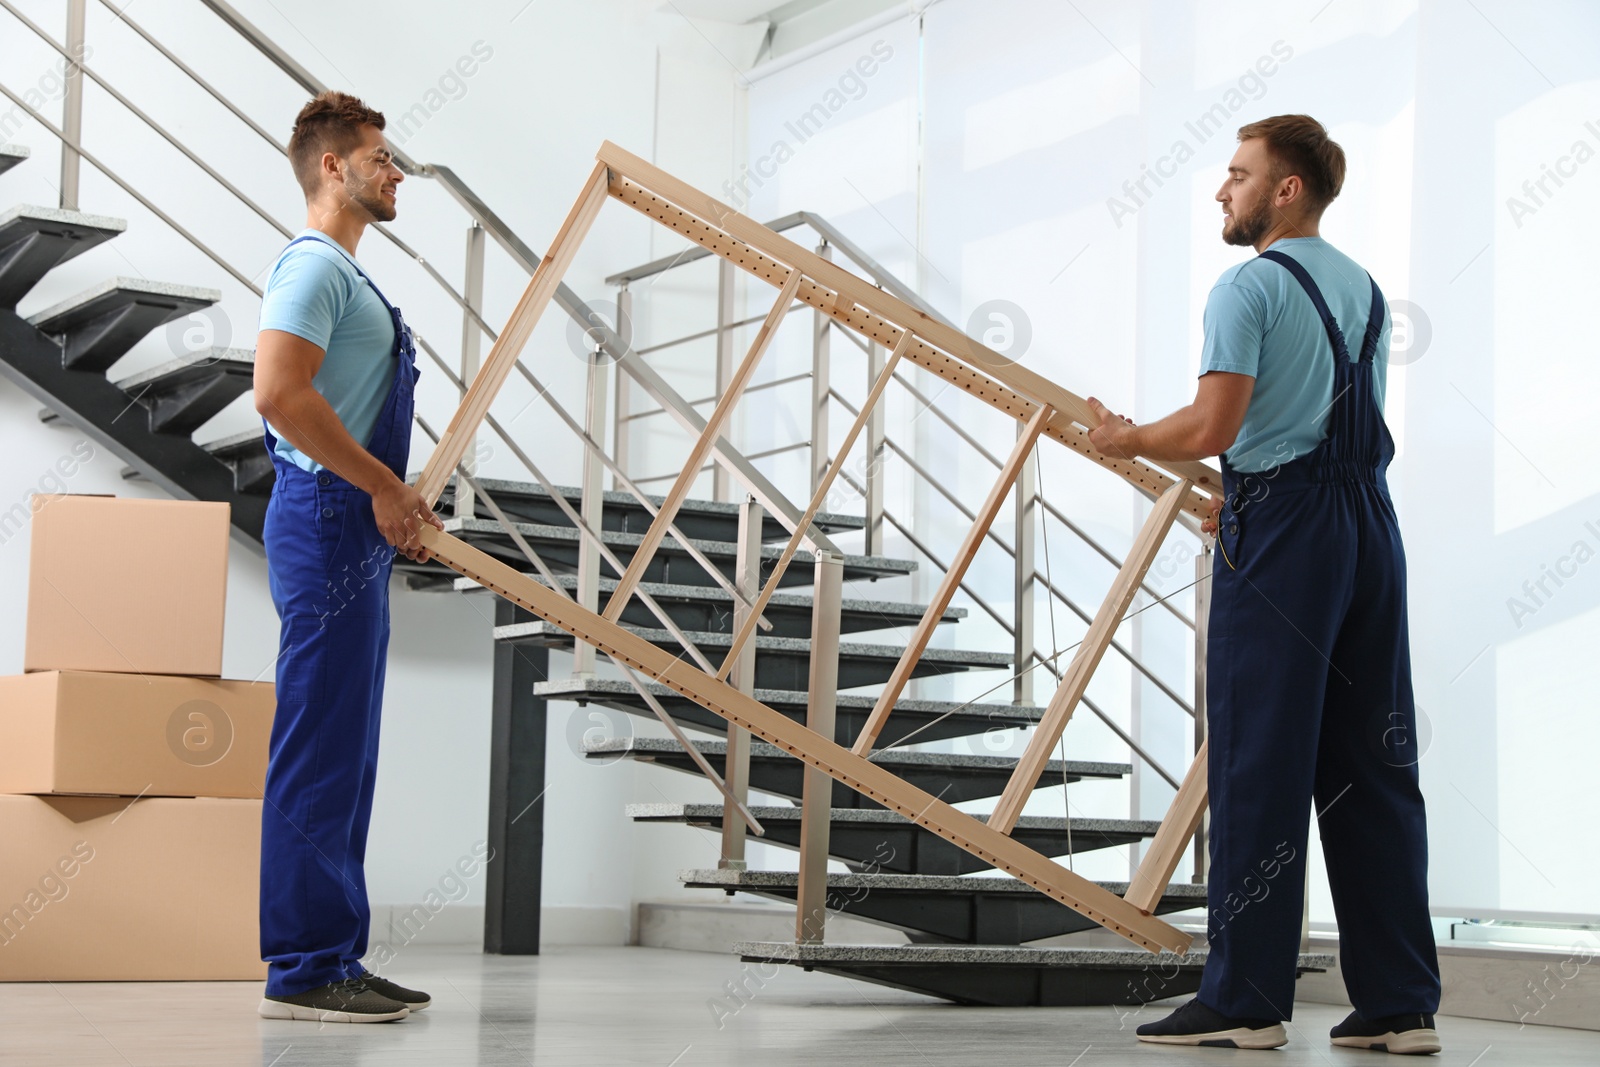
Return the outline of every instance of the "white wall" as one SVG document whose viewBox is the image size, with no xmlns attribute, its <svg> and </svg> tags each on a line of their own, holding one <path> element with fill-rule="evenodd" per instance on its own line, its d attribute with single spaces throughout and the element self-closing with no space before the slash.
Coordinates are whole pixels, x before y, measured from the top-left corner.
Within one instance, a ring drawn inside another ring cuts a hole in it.
<svg viewBox="0 0 1600 1067">
<path fill-rule="evenodd" d="M 1586 452 L 1597 425 L 1594 344 L 1583 315 L 1597 270 L 1583 240 L 1594 228 L 1600 133 L 1594 7 L 1570 2 L 1531 9 L 1504 3 L 1147 4 L 943 1 L 915 17 L 876 25 L 800 63 L 754 72 L 749 162 L 879 38 L 917 62 L 906 82 L 887 64 L 827 127 L 763 186 L 750 213 L 766 218 L 804 207 L 826 214 L 960 324 L 993 299 L 1006 299 L 1033 334 L 1026 365 L 1145 420 L 1188 401 L 1199 359 L 1201 310 L 1214 278 L 1241 253 L 1220 243 L 1214 194 L 1242 123 L 1273 113 L 1308 112 L 1321 118 L 1350 155 L 1350 176 L 1322 231 L 1377 276 L 1400 320 L 1386 412 L 1401 451 L 1391 478 L 1409 547 L 1413 652 L 1430 816 L 1433 901 L 1439 915 L 1596 915 L 1594 854 L 1573 837 L 1598 814 L 1586 767 L 1598 736 L 1583 656 L 1600 624 L 1600 586 L 1589 563 L 1600 551 L 1596 474 Z M 1113 548 L 1127 545 L 1143 507 L 1119 481 L 1046 450 L 1046 491 Z M 1157 691 L 1109 659 L 1090 690 L 1112 714 L 1138 720 L 1147 743 L 1170 767 L 1183 765 L 1187 722 Z M 992 474 L 924 417 L 915 428 L 918 458 L 977 500 Z M 1191 669 L 1186 637 L 1156 610 L 1122 629 L 1175 684 Z M 966 522 L 936 498 L 916 494 L 891 471 L 889 507 L 915 511 L 918 530 L 938 550 L 950 552 Z M 1052 535 L 1057 579 L 1092 605 L 1105 590 L 1109 571 Z M 946 395 L 940 400 L 999 452 L 1015 430 L 978 404 Z M 1080 711 L 1068 733 L 1068 752 L 1113 758 L 1109 732 Z M 1009 562 L 986 548 L 973 579 L 1003 607 L 1009 603 Z M 1156 568 L 1164 589 L 1190 581 L 1187 538 L 1173 537 Z M 1150 774 L 1134 787 L 1143 814 L 1161 811 L 1172 791 Z M 976 611 L 955 637 L 1004 640 Z M 1099 785 L 1073 788 L 1073 803 L 1127 800 Z M 1312 915 L 1330 920 L 1331 907 L 1317 871 Z M 890 407 L 890 434 L 902 436 L 908 414 Z M 1062 619 L 1063 645 L 1082 632 L 1076 620 Z M 1210 111 L 1222 121 L 1206 131 L 1195 124 Z"/>
</svg>

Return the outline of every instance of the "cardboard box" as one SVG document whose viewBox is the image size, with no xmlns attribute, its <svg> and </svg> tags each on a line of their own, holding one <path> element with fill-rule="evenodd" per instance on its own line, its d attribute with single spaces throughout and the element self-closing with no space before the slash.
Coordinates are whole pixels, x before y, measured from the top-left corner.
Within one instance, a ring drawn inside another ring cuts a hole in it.
<svg viewBox="0 0 1600 1067">
<path fill-rule="evenodd" d="M 0 981 L 265 979 L 266 966 L 260 959 L 258 927 L 260 800 L 0 796 Z"/>
<path fill-rule="evenodd" d="M 42 495 L 34 499 L 24 670 L 57 669 L 214 676 L 221 674 L 230 513 L 227 503 L 132 499 L 100 496 Z"/>
<path fill-rule="evenodd" d="M 53 671 L 0 678 L 0 793 L 239 797 L 259 799 L 262 795 L 275 702 L 274 684 L 175 676 Z"/>
</svg>

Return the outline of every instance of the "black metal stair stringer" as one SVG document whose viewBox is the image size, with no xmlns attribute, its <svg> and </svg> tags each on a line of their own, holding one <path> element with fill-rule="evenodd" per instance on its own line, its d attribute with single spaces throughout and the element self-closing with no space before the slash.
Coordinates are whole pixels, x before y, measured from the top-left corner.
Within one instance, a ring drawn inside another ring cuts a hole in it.
<svg viewBox="0 0 1600 1067">
<path fill-rule="evenodd" d="M 233 473 L 185 435 L 152 433 L 130 397 L 101 373 L 68 369 L 62 364 L 62 347 L 9 309 L 0 309 L 0 372 L 39 402 L 55 411 L 102 448 L 138 469 L 160 488 L 176 498 L 225 501 L 232 506 L 232 522 L 236 536 L 259 550 L 267 498 L 236 493 Z"/>
</svg>

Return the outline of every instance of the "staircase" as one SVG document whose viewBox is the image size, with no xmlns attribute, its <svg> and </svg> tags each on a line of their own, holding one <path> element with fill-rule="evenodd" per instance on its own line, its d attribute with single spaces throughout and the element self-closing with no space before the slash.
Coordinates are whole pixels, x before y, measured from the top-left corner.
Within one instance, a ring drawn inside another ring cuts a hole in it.
<svg viewBox="0 0 1600 1067">
<path fill-rule="evenodd" d="M 123 220 L 52 208 L 18 206 L 0 214 L 0 371 L 41 403 L 45 419 L 65 419 L 128 464 L 124 476 L 145 478 L 176 497 L 229 502 L 236 537 L 258 546 L 273 473 L 258 429 L 202 442 L 195 431 L 251 387 L 252 351 L 222 348 L 123 377 L 115 374 L 117 362 L 147 333 L 221 299 L 217 290 L 116 276 L 25 320 L 15 305 L 53 268 L 125 231 Z M 828 875 L 829 909 L 902 932 L 911 944 L 877 946 L 745 942 L 736 949 L 745 960 L 777 961 L 975 1005 L 1130 1004 L 1194 991 L 1205 953 L 1156 957 L 1132 948 L 1029 946 L 1029 942 L 1096 930 L 1093 923 L 1010 878 L 997 877 L 972 855 L 834 783 L 828 853 L 852 872 Z M 590 676 L 528 679 L 512 653 L 573 649 L 572 637 L 503 602 L 497 607 L 495 825 L 541 791 L 542 719 L 529 726 L 520 699 L 571 701 L 653 718 L 645 700 L 625 681 Z M 708 656 L 726 652 L 733 633 L 733 597 L 704 570 L 701 558 L 731 576 L 740 553 L 736 504 L 690 500 L 675 519 L 685 541 L 667 538 L 640 586 Z M 804 723 L 811 649 L 810 554 L 799 553 L 765 613 L 773 628 L 756 639 L 755 697 Z M 570 593 L 577 589 L 582 535 L 550 492 L 536 484 L 485 479 L 479 484 Z M 846 597 L 842 609 L 838 688 L 871 688 L 887 680 L 904 646 L 881 634 L 915 625 L 923 605 Z M 888 750 L 915 734 L 917 744 L 1030 727 L 1042 713 L 1037 706 L 908 699 L 899 700 L 878 745 Z M 994 800 L 1010 777 L 1012 759 L 896 749 L 875 758 L 912 783 L 951 802 Z M 1156 820 L 1027 816 L 1014 829 L 1017 840 L 1057 857 L 1143 842 L 1156 834 Z M 537 948 L 538 836 L 509 854 L 490 892 L 492 910 L 532 912 L 533 948 L 495 931 L 485 936 L 492 951 L 533 951 Z M 526 566 L 522 549 L 480 495 L 470 514 L 453 514 L 453 482 L 437 508 L 449 531 L 514 566 Z M 686 870 L 679 876 L 686 887 L 793 902 L 799 889 L 792 871 Z M 628 493 L 605 492 L 599 508 L 601 538 L 626 566 L 650 524 L 651 511 Z M 726 722 L 661 685 L 646 688 L 693 737 L 690 743 L 716 767 L 726 754 Z M 680 742 L 632 737 L 591 742 L 585 754 L 596 761 L 633 760 L 699 774 Z M 754 791 L 798 802 L 802 766 L 768 745 L 752 745 L 748 783 Z M 1013 670 L 1012 652 L 936 648 L 921 659 L 916 677 Z M 630 806 L 633 820 L 721 830 L 723 805 L 662 803 Z M 1044 780 L 1091 784 L 1124 778 L 1129 764 L 1056 759 Z M 768 843 L 798 849 L 801 837 L 798 805 L 754 807 Z M 439 566 L 396 559 L 396 570 L 413 586 L 468 594 L 478 587 Z M 873 581 L 912 574 L 916 562 L 863 554 L 844 558 L 846 580 Z M 874 703 L 871 696 L 844 694 L 837 698 L 836 741 L 852 744 Z M 635 597 L 620 620 L 643 638 L 676 651 L 674 635 Z M 1204 886 L 1174 883 L 1156 909 L 1164 914 L 1204 906 Z M 769 515 L 761 528 L 761 573 L 770 573 L 788 531 Z M 816 523 L 830 536 L 862 530 L 861 517 L 822 513 Z M 0 173 L 27 161 L 27 149 L 0 146 Z M 1331 967 L 1329 955 L 1303 955 L 1301 972 Z M 570 508 L 583 506 L 581 490 L 555 487 Z M 599 590 L 606 597 L 620 575 L 603 566 Z M 959 626 L 967 610 L 949 608 L 941 625 Z M 537 741 L 512 737 L 518 729 L 539 733 Z"/>
</svg>

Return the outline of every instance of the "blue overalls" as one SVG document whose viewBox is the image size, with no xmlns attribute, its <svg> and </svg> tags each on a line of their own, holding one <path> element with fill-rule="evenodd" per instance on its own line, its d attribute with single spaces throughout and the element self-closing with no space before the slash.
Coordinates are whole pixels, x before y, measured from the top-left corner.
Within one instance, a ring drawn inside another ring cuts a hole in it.
<svg viewBox="0 0 1600 1067">
<path fill-rule="evenodd" d="M 1305 883 L 1307 831 L 1313 797 L 1339 929 L 1339 966 L 1354 1008 L 1366 1019 L 1437 1010 L 1441 983 L 1427 902 L 1427 843 L 1410 670 L 1404 551 L 1385 475 L 1395 447 L 1373 396 L 1373 362 L 1384 319 L 1384 299 L 1373 281 L 1369 319 L 1358 361 L 1351 362 L 1342 332 L 1308 272 L 1285 252 L 1262 253 L 1292 272 L 1325 323 L 1335 363 L 1327 438 L 1309 454 L 1263 472 L 1242 474 L 1223 462 L 1224 491 L 1213 580 L 1207 667 L 1211 831 L 1208 903 L 1209 953 L 1198 998 L 1228 1018 L 1289 1020 L 1292 1012 Z"/>
<path fill-rule="evenodd" d="M 280 653 L 276 666 L 276 704 L 263 806 L 260 923 L 262 955 L 269 964 L 267 995 L 292 995 L 360 974 L 371 920 L 363 864 L 374 789 L 389 629 L 388 582 L 395 552 L 376 527 L 371 497 L 327 468 L 311 473 L 277 455 L 275 435 L 263 419 L 265 442 L 277 473 L 263 527 L 271 594 L 281 622 Z M 406 477 L 417 373 L 412 335 L 401 314 L 362 272 L 393 318 L 397 369 L 366 448 L 400 478 Z"/>
</svg>

